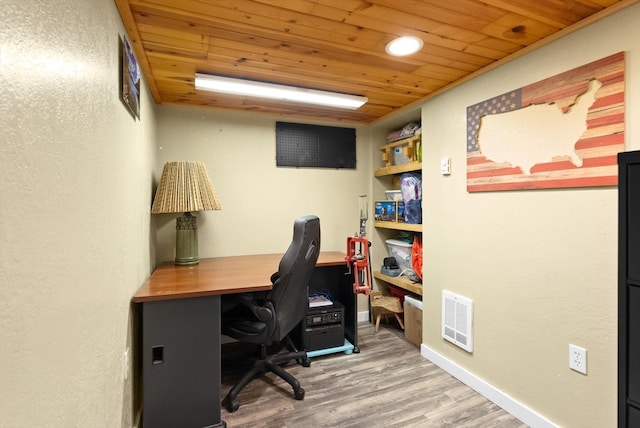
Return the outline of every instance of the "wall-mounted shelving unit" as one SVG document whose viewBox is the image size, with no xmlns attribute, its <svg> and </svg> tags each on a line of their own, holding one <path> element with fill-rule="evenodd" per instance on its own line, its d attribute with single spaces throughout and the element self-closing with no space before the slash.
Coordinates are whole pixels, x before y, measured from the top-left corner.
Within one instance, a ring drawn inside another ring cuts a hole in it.
<svg viewBox="0 0 640 428">
<path fill-rule="evenodd" d="M 401 288 L 415 294 L 422 296 L 422 284 L 413 282 L 405 276 L 395 277 L 391 277 L 383 274 L 379 271 L 374 271 L 374 277 L 378 279 L 386 282 Z"/>
<path fill-rule="evenodd" d="M 398 165 L 392 165 L 385 167 L 379 169 L 374 172 L 374 176 L 378 177 L 390 175 L 400 174 L 405 172 L 409 172 L 419 170 L 421 171 L 422 163 L 417 161 L 413 161 L 406 164 Z"/>
<path fill-rule="evenodd" d="M 403 223 L 384 221 L 375 221 L 373 225 L 377 228 L 382 228 L 398 230 L 414 232 L 422 232 L 422 224 L 413 224 Z"/>
<path fill-rule="evenodd" d="M 420 153 L 421 147 L 421 135 L 416 135 L 392 142 L 381 146 L 380 149 L 385 166 L 374 171 L 374 176 L 381 179 L 388 177 L 398 176 L 403 173 L 423 170 Z M 403 289 L 413 294 L 422 295 L 422 284 L 413 282 L 408 278 L 404 276 L 398 277 L 392 277 L 382 274 L 378 269 L 374 273 L 374 278 Z M 382 232 L 391 230 L 418 233 L 422 233 L 422 224 L 411 224 L 400 222 L 378 221 L 374 221 L 374 227 L 381 233 L 388 235 L 388 232 Z M 402 154 L 410 160 L 406 163 L 394 165 L 394 152 L 398 147 L 402 147 Z"/>
</svg>

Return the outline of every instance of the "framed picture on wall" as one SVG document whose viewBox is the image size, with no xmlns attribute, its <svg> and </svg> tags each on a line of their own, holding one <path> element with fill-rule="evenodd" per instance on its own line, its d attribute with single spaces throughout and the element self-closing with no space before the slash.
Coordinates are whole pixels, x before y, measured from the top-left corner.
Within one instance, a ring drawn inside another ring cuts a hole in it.
<svg viewBox="0 0 640 428">
<path fill-rule="evenodd" d="M 134 53 L 126 36 L 123 36 L 121 40 L 120 94 L 120 98 L 131 113 L 136 118 L 140 119 L 140 69 Z"/>
</svg>

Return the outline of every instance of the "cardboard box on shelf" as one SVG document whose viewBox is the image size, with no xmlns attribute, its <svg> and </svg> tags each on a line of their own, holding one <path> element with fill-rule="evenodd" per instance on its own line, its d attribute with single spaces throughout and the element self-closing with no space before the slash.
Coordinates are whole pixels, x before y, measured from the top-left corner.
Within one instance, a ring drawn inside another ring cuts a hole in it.
<svg viewBox="0 0 640 428">
<path fill-rule="evenodd" d="M 396 200 L 387 200 L 383 201 L 375 201 L 375 215 L 374 219 L 378 221 L 404 222 L 404 202 Z"/>
</svg>

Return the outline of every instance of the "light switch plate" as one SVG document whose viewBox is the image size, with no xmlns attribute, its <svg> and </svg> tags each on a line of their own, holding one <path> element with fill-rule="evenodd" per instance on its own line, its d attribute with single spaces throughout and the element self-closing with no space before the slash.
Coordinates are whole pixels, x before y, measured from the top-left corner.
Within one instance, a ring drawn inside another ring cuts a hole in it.
<svg viewBox="0 0 640 428">
<path fill-rule="evenodd" d="M 442 157 L 440 161 L 440 173 L 443 175 L 448 175 L 450 174 L 451 164 L 450 157 Z"/>
</svg>

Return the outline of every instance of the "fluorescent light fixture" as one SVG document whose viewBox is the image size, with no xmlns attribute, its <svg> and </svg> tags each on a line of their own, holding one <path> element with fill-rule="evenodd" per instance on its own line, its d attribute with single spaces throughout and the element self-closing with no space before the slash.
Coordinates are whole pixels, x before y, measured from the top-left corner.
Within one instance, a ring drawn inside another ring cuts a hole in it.
<svg viewBox="0 0 640 428">
<path fill-rule="evenodd" d="M 420 50 L 423 46 L 423 41 L 416 37 L 400 37 L 395 39 L 391 41 L 386 45 L 385 50 L 389 55 L 396 56 L 404 56 L 409 55 L 415 53 Z"/>
<path fill-rule="evenodd" d="M 368 101 L 366 97 L 295 87 L 212 75 L 196 73 L 195 78 L 195 89 L 230 94 L 274 99 L 295 102 L 321 105 L 347 109 L 356 110 Z"/>
</svg>

